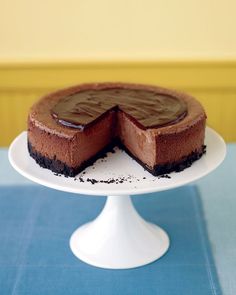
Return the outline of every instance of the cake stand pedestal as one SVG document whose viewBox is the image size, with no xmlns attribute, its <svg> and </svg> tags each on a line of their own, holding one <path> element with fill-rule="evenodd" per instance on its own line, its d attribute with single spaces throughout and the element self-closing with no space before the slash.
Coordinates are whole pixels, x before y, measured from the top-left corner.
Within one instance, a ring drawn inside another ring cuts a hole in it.
<svg viewBox="0 0 236 295">
<path fill-rule="evenodd" d="M 169 239 L 166 233 L 159 227 L 153 224 L 147 222 L 141 218 L 133 206 L 130 196 L 124 195 L 122 196 L 108 196 L 106 203 L 101 213 L 95 220 L 80 227 L 74 232 L 70 240 L 70 247 L 75 256 L 88 263 L 100 267 L 117 269 L 137 267 L 151 262 L 162 256 L 169 249 Z"/>
<path fill-rule="evenodd" d="M 214 130 L 206 128 L 206 137 L 207 153 L 190 167 L 179 173 L 173 173 L 169 174 L 171 178 L 160 178 L 152 176 L 133 160 L 124 152 L 117 149 L 115 154 L 109 153 L 106 160 L 98 160 L 93 166 L 86 169 L 86 174 L 81 174 L 74 178 L 59 177 L 55 175 L 49 170 L 39 167 L 29 155 L 27 149 L 27 133 L 23 132 L 14 140 L 9 149 L 9 159 L 12 165 L 19 173 L 35 182 L 48 187 L 68 192 L 77 193 L 88 195 L 108 195 L 107 200 L 103 209 L 99 216 L 94 220 L 78 228 L 72 235 L 70 241 L 70 247 L 75 256 L 87 263 L 98 267 L 116 269 L 124 269 L 138 267 L 152 262 L 164 255 L 169 247 L 169 240 L 168 236 L 164 230 L 157 226 L 144 220 L 137 212 L 133 206 L 129 195 L 134 195 L 159 191 L 166 190 L 181 186 L 196 180 L 204 176 L 214 170 L 224 159 L 226 152 L 226 147 L 224 141 Z M 97 182 L 93 184 L 86 179 L 95 179 Z M 115 180 L 108 184 L 106 180 L 112 179 Z M 79 181 L 81 176 L 84 182 Z"/>
</svg>

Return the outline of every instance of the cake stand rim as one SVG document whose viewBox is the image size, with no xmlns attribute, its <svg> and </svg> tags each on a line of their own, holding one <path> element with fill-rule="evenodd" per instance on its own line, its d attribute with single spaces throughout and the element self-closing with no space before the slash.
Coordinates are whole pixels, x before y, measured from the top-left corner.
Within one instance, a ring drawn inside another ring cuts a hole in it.
<svg viewBox="0 0 236 295">
<path fill-rule="evenodd" d="M 213 171 L 224 161 L 226 154 L 226 145 L 224 139 L 213 129 L 207 126 L 206 129 L 206 138 L 213 135 L 215 138 L 215 142 L 222 146 L 220 148 L 221 155 L 219 159 L 215 159 L 214 163 L 210 165 L 207 170 L 200 174 L 198 174 L 189 179 L 183 180 L 176 182 L 170 180 L 170 184 L 165 186 L 158 186 L 147 189 L 147 187 L 141 188 L 123 189 L 119 189 L 119 183 L 116 190 L 109 190 L 109 183 L 107 189 L 103 190 L 91 184 L 91 189 L 76 187 L 76 188 L 65 186 L 60 185 L 60 177 L 56 176 L 58 180 L 56 184 L 46 180 L 39 178 L 25 170 L 22 167 L 16 160 L 18 156 L 16 152 L 16 147 L 19 147 L 20 141 L 24 140 L 27 136 L 27 131 L 22 132 L 14 139 L 9 148 L 8 156 L 10 163 L 15 170 L 22 175 L 32 181 L 41 185 L 54 189 L 62 191 L 76 194 L 91 195 L 97 196 L 118 195 L 134 195 L 147 194 L 167 190 L 173 189 L 193 182 L 205 176 Z M 200 159 L 196 161 L 201 161 L 203 157 L 210 157 L 209 152 L 205 152 L 207 153 Z M 193 170 L 193 166 L 185 169 L 184 171 L 188 170 L 189 171 Z M 29 154 L 26 154 L 27 159 L 32 160 Z M 37 165 L 37 169 L 43 169 L 39 165 L 35 163 Z M 183 172 L 178 172 L 179 175 Z"/>
</svg>

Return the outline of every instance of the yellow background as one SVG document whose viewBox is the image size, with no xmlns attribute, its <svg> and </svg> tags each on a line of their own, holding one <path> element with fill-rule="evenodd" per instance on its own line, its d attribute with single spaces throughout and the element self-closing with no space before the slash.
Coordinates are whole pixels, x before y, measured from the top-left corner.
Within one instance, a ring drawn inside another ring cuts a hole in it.
<svg viewBox="0 0 236 295">
<path fill-rule="evenodd" d="M 190 60 L 203 59 L 236 59 L 236 20 L 235 16 L 236 6 L 236 0 L 104 0 L 22 0 L 18 1 L 0 0 L 0 34 L 1 38 L 0 51 L 0 59 L 6 61 L 56 61 L 107 60 L 167 60 L 186 59 Z"/>
<path fill-rule="evenodd" d="M 134 1 L 128 0 L 113 1 L 103 0 L 98 1 L 86 0 L 60 0 L 42 1 L 29 0 L 13 1 L 1 0 L 0 5 L 0 146 L 8 145 L 17 134 L 26 128 L 26 118 L 29 107 L 41 95 L 56 89 L 83 82 L 100 81 L 124 81 L 154 84 L 185 91 L 195 96 L 203 103 L 208 115 L 208 124 L 222 134 L 227 141 L 236 141 L 236 20 L 235 16 L 236 1 L 231 0 L 221 1 L 201 0 L 197 1 L 189 0 L 138 0 Z"/>
</svg>

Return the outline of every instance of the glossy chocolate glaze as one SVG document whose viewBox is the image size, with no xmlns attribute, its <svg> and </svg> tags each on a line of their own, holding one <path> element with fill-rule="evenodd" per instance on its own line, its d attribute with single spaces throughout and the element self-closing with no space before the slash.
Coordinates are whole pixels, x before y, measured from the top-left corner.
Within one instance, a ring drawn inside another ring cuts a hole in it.
<svg viewBox="0 0 236 295">
<path fill-rule="evenodd" d="M 160 94 L 156 92 L 152 91 L 136 89 L 110 88 L 112 89 L 84 90 L 63 98 L 56 104 L 52 110 L 52 116 L 61 124 L 68 127 L 77 128 L 82 130 L 94 122 L 107 112 L 112 110 L 116 111 L 119 110 L 124 112 L 131 117 L 144 129 L 172 124 L 177 122 L 184 118 L 187 112 L 187 106 L 185 102 L 174 96 Z"/>
</svg>

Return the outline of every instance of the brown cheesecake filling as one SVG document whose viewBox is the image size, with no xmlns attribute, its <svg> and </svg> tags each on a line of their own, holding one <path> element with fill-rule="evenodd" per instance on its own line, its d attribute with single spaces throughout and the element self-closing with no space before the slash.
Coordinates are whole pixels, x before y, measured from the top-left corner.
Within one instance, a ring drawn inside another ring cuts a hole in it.
<svg viewBox="0 0 236 295">
<path fill-rule="evenodd" d="M 83 130 L 95 122 L 105 114 L 110 111 L 121 111 L 125 113 L 142 129 L 146 129 L 170 125 L 178 122 L 186 116 L 187 112 L 187 106 L 185 102 L 176 97 L 157 93 L 156 92 L 139 89 L 131 89 L 114 88 L 110 89 L 98 89 L 84 90 L 63 98 L 52 108 L 51 114 L 57 121 L 59 123 L 65 126 Z"/>
</svg>

